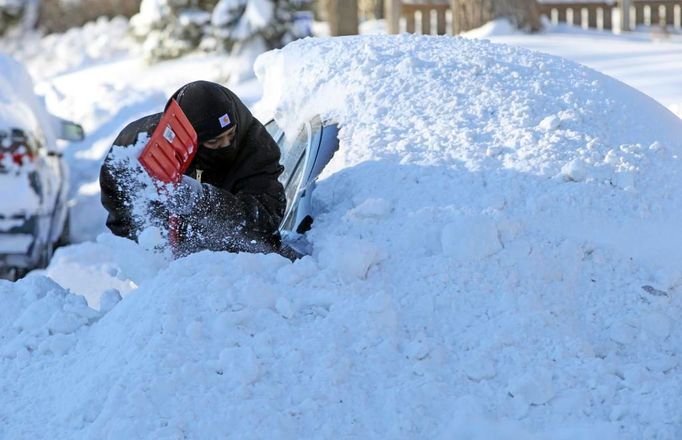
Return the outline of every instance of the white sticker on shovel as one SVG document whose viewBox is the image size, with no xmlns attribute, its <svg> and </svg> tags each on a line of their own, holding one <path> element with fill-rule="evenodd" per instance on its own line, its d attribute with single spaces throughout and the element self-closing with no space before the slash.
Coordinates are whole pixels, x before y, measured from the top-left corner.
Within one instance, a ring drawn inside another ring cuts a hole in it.
<svg viewBox="0 0 682 440">
<path fill-rule="evenodd" d="M 174 142 L 176 136 L 170 125 L 169 125 L 165 128 L 163 136 L 169 143 L 173 143 L 173 140 Z"/>
</svg>

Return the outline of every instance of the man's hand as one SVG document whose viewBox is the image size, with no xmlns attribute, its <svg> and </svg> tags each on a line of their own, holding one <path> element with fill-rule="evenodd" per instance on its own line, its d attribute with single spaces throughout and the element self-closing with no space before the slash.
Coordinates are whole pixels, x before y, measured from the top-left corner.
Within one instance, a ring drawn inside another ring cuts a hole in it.
<svg viewBox="0 0 682 440">
<path fill-rule="evenodd" d="M 188 176 L 183 176 L 181 181 L 176 185 L 169 185 L 170 189 L 168 193 L 167 204 L 169 211 L 174 214 L 185 215 L 191 212 L 204 193 L 203 187 L 200 182 Z"/>
</svg>

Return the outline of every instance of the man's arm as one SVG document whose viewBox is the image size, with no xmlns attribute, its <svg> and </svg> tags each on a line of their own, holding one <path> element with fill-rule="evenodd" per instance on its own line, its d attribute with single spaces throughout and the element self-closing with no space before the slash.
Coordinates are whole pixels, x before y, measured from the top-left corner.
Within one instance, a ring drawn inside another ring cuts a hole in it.
<svg viewBox="0 0 682 440">
<path fill-rule="evenodd" d="M 204 184 L 204 194 L 202 198 L 200 211 L 203 211 L 204 217 L 213 217 L 220 220 L 227 220 L 246 236 L 258 238 L 267 238 L 276 233 L 283 217 L 286 206 L 286 200 L 283 189 L 261 193 L 241 192 L 235 194 L 208 184 Z M 248 179 L 254 181 L 269 178 L 265 174 Z"/>
<path fill-rule="evenodd" d="M 249 154 L 241 159 L 238 177 L 231 191 L 208 184 L 202 184 L 202 194 L 190 217 L 199 222 L 208 222 L 210 230 L 223 235 L 230 244 L 253 240 L 263 243 L 278 244 L 279 240 L 277 233 L 286 208 L 286 199 L 283 186 L 278 180 L 283 168 L 279 162 L 280 155 L 279 148 L 260 122 L 255 119 L 249 128 L 243 147 Z M 205 248 L 212 248 L 211 243 L 206 243 Z M 248 250 L 239 245 L 236 250 Z M 216 236 L 211 232 L 212 240 L 216 241 Z"/>
<path fill-rule="evenodd" d="M 132 199 L 136 189 L 131 175 L 130 170 L 118 168 L 113 165 L 113 156 L 112 151 L 114 147 L 128 147 L 136 143 L 139 133 L 144 132 L 152 133 L 161 117 L 160 113 L 139 119 L 129 124 L 118 134 L 101 167 L 99 180 L 101 192 L 101 203 L 108 213 L 106 225 L 115 235 L 135 240 L 138 232 L 132 214 Z"/>
<path fill-rule="evenodd" d="M 100 170 L 100 175 L 99 179 L 101 192 L 101 203 L 108 213 L 106 222 L 106 226 L 110 229 L 112 233 L 118 236 L 136 240 L 136 235 L 132 223 L 132 216 L 130 212 L 130 207 L 131 203 L 130 198 L 125 192 L 119 182 L 121 179 L 116 175 L 117 171 L 113 170 L 111 164 L 110 156 L 108 155 Z"/>
</svg>

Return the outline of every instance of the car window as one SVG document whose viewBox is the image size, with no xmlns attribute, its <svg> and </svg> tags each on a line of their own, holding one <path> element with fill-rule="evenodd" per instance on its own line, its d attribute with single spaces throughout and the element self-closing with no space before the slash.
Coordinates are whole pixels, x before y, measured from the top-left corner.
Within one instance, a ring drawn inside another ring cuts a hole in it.
<svg viewBox="0 0 682 440">
<path fill-rule="evenodd" d="M 41 146 L 34 138 L 21 129 L 12 129 L 8 131 L 0 131 L 0 154 L 8 153 L 11 154 L 28 154 L 33 156 Z"/>
</svg>

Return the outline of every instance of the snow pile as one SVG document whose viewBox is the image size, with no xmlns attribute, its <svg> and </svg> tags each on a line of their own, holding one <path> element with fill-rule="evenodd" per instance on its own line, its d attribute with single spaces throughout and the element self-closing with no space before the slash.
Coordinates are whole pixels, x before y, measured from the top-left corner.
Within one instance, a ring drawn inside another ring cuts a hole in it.
<svg viewBox="0 0 682 440">
<path fill-rule="evenodd" d="M 679 328 L 682 236 L 675 222 L 680 216 L 680 121 L 659 104 L 619 82 L 562 59 L 480 41 L 407 35 L 303 40 L 261 57 L 257 68 L 266 90 L 263 109 L 270 108 L 291 137 L 300 121 L 316 113 L 340 124 L 340 148 L 315 193 L 318 215 L 309 236 L 316 251 L 295 263 L 275 255 L 201 253 L 170 263 L 142 246 L 109 236 L 63 250 L 46 273 L 63 273 L 63 286 L 101 301 L 97 316 L 41 277 L 12 284 L 0 282 L 0 322 L 10 323 L 0 334 L 0 387 L 10 398 L 0 402 L 1 438 L 213 438 L 276 437 L 444 438 L 673 439 L 682 436 L 679 360 L 682 355 L 682 332 Z M 44 319 L 27 327 L 15 321 L 46 297 Z M 77 279 L 86 271 L 97 285 L 85 292 Z M 69 339 L 49 350 L 39 348 L 59 334 Z M 49 322 L 68 320 L 73 325 L 55 328 Z"/>
<path fill-rule="evenodd" d="M 0 54 L 0 71 L 3 75 L 0 79 L 0 131 L 5 133 L 2 139 L 3 144 L 10 143 L 9 130 L 14 129 L 21 129 L 31 133 L 46 145 L 53 145 L 55 141 L 55 135 L 53 131 L 53 119 L 48 113 L 42 101 L 34 93 L 32 80 L 26 70 L 19 62 L 8 56 Z"/>
<path fill-rule="evenodd" d="M 403 36 L 392 40 L 383 38 L 307 41 L 265 55 L 257 69 L 278 120 L 292 133 L 300 120 L 316 113 L 341 124 L 341 150 L 330 166 L 338 171 L 320 186 L 324 214 L 312 232 L 321 259 L 326 253 L 334 261 L 372 256 L 378 277 L 391 286 L 407 316 L 427 307 L 420 322 L 450 357 L 449 367 L 481 386 L 453 380 L 454 394 L 473 392 L 493 417 L 519 417 L 537 425 L 585 419 L 619 421 L 627 437 L 654 433 L 672 438 L 681 431 L 674 411 L 679 382 L 674 372 L 680 348 L 680 333 L 674 330 L 680 304 L 674 293 L 681 282 L 682 238 L 674 220 L 680 216 L 680 121 L 653 100 L 608 77 L 560 59 L 482 42 Z M 653 407 L 642 407 L 640 392 L 650 397 Z M 344 246 L 352 237 L 364 244 Z M 378 199 L 383 216 L 373 214 Z"/>
<path fill-rule="evenodd" d="M 0 357 L 11 357 L 29 361 L 32 351 L 44 355 L 64 355 L 77 341 L 75 334 L 81 327 L 99 318 L 100 312 L 90 308 L 82 296 L 69 293 L 56 283 L 45 277 L 31 277 L 14 285 L 7 283 L 0 284 L 0 297 L 3 305 L 0 332 L 0 339 L 3 343 L 0 353 Z"/>
<path fill-rule="evenodd" d="M 0 41 L 0 51 L 10 54 L 30 66 L 31 75 L 38 81 L 72 70 L 105 61 L 109 61 L 136 49 L 133 43 L 127 36 L 128 28 L 128 20 L 123 17 L 116 17 L 111 19 L 101 16 L 98 20 L 88 23 L 81 27 L 72 28 L 62 34 L 51 34 L 44 37 L 36 32 L 25 33 L 11 38 L 7 38 Z"/>
<path fill-rule="evenodd" d="M 66 248 L 58 248 L 46 273 L 54 281 L 85 297 L 89 305 L 97 309 L 101 309 L 102 295 L 116 293 L 124 298 L 141 284 L 155 277 L 159 271 L 168 265 L 168 257 L 162 254 L 151 252 L 159 241 L 153 235 L 151 228 L 140 240 L 140 244 L 108 234 L 101 234 L 95 242 L 88 242 Z"/>
</svg>

